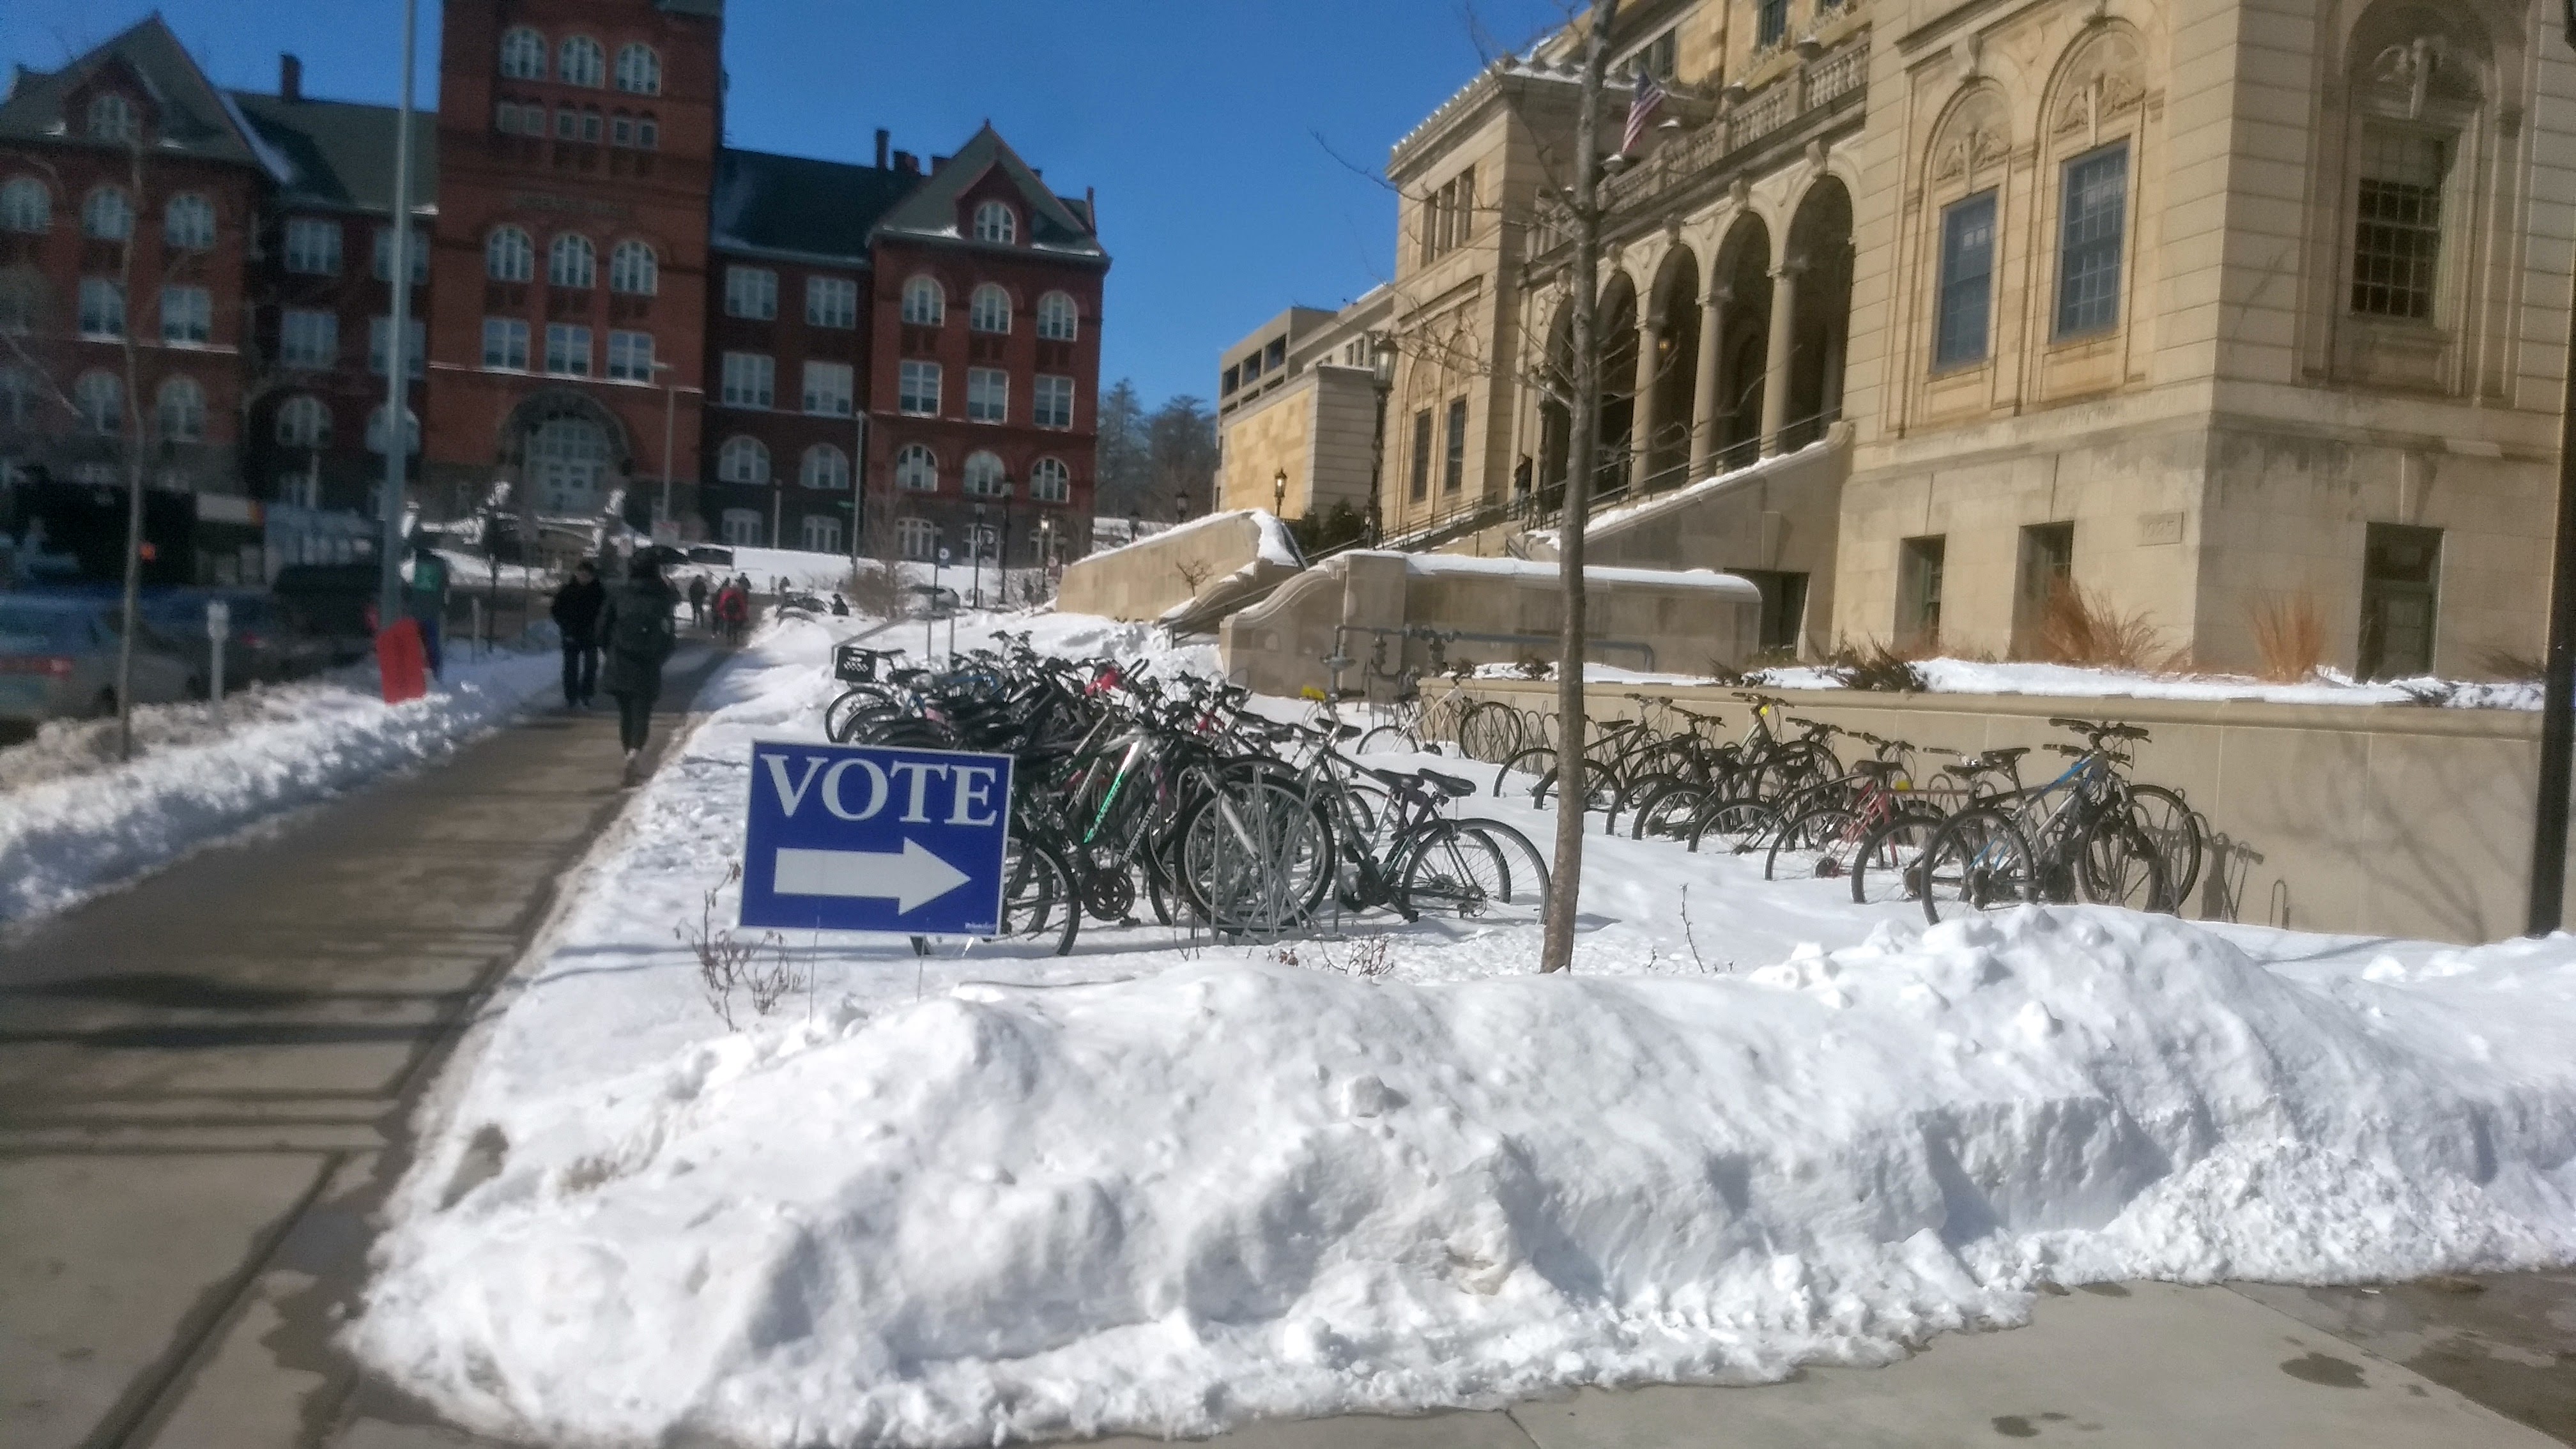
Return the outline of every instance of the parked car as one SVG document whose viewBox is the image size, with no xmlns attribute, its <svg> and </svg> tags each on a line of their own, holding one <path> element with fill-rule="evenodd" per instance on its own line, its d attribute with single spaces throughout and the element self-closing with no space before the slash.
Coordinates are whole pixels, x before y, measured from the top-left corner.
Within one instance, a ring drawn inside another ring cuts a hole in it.
<svg viewBox="0 0 2576 1449">
<path fill-rule="evenodd" d="M 241 589 L 187 589 L 160 594 L 145 604 L 145 616 L 156 632 L 180 646 L 200 679 L 211 680 L 213 647 L 205 625 L 207 604 L 220 598 L 230 609 L 230 624 L 225 646 L 224 675 L 227 691 L 254 683 L 276 683 L 314 673 L 330 664 L 325 641 L 297 636 L 287 629 L 275 599 L 265 592 Z"/>
<path fill-rule="evenodd" d="M 0 720 L 28 725 L 51 719 L 91 717 L 115 713 L 120 604 L 113 596 L 21 594 L 0 595 Z M 187 653 L 153 627 L 148 616 L 141 623 L 133 659 L 133 703 L 144 704 L 175 702 L 203 694 L 203 683 Z"/>
<path fill-rule="evenodd" d="M 290 565 L 280 570 L 272 588 L 281 629 L 320 669 L 367 659 L 373 649 L 372 613 L 379 595 L 380 573 L 373 563 Z"/>
<path fill-rule="evenodd" d="M 730 568 L 734 565 L 734 555 L 732 549 L 721 546 L 700 544 L 690 546 L 685 550 L 687 562 Z"/>
<path fill-rule="evenodd" d="M 909 586 L 908 591 L 920 600 L 921 612 L 931 617 L 945 617 L 958 611 L 962 606 L 962 598 L 958 591 L 943 585 L 916 584 Z"/>
</svg>

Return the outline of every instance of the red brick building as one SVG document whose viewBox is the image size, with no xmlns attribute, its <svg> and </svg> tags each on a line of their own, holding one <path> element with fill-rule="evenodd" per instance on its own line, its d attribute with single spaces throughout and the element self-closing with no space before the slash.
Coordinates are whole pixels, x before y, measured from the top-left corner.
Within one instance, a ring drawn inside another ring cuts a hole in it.
<svg viewBox="0 0 2576 1449">
<path fill-rule="evenodd" d="M 615 508 L 641 526 L 666 507 L 680 535 L 845 551 L 860 526 L 870 549 L 965 550 L 978 523 L 1019 561 L 1088 544 L 1104 255 L 1089 200 L 1056 196 L 989 126 L 928 165 L 878 136 L 874 164 L 847 164 L 724 148 L 721 0 L 452 0 L 444 7 L 439 110 L 415 131 L 415 255 L 412 497 L 431 519 L 475 512 L 510 484 L 511 511 L 575 521 Z M 110 482 L 138 436 L 157 482 L 196 494 L 200 517 L 267 521 L 268 567 L 299 560 L 370 510 L 383 463 L 394 111 L 306 98 L 292 57 L 274 95 L 218 91 L 156 17 L 51 74 L 19 70 L 0 114 L 0 440 L 0 483 Z M 248 575 L 254 558 L 201 557 L 199 575 Z M 129 339 L 139 387 L 124 397 Z"/>
</svg>

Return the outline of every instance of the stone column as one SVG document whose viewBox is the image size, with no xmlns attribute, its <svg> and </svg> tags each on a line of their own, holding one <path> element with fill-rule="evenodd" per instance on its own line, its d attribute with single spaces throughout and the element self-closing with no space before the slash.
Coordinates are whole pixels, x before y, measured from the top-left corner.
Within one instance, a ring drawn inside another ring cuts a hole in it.
<svg viewBox="0 0 2576 1449">
<path fill-rule="evenodd" d="M 1648 475 L 1650 452 L 1649 442 L 1657 425 L 1655 413 L 1659 328 L 1650 317 L 1641 316 L 1638 332 L 1638 353 L 1635 374 L 1631 430 L 1630 488 L 1642 493 Z"/>
<path fill-rule="evenodd" d="M 1774 269 L 1761 426 L 1761 451 L 1766 457 L 1782 451 L 1782 435 L 1788 419 L 1791 340 L 1794 328 L 1797 278 L 1804 268 L 1802 261 L 1789 261 Z"/>
<path fill-rule="evenodd" d="M 1705 294 L 1699 339 L 1688 474 L 1692 482 L 1708 475 L 1715 449 L 1714 436 L 1720 399 L 1719 374 L 1722 336 L 1729 297 L 1727 290 L 1713 287 Z"/>
</svg>

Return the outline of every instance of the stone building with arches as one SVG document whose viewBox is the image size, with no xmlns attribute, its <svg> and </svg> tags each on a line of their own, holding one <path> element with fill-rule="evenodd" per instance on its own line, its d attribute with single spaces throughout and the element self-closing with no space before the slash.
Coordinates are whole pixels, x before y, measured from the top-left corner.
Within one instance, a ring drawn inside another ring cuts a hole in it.
<svg viewBox="0 0 2576 1449">
<path fill-rule="evenodd" d="M 1894 0 L 1645 0 L 1622 8 L 1602 138 L 1616 148 L 1634 74 L 1650 69 L 1670 96 L 1640 146 L 1606 163 L 1596 560 L 1728 568 L 1764 588 L 1766 644 L 1813 655 L 1842 642 L 1885 641 L 2007 655 L 2032 652 L 2050 599 L 2072 586 L 2208 668 L 2257 664 L 2259 620 L 2305 617 L 2324 633 L 2327 663 L 2362 674 L 2469 673 L 2539 650 L 2565 360 L 2576 147 L 2576 79 L 2555 14 L 2527 0 L 2291 0 L 2184 7 L 2165 0 L 2050 0 L 2020 5 Z M 1391 336 L 1400 358 L 1385 438 L 1384 532 L 1411 545 L 1544 555 L 1568 458 L 1571 136 L 1582 22 L 1489 68 L 1393 149 L 1400 210 Z"/>
</svg>

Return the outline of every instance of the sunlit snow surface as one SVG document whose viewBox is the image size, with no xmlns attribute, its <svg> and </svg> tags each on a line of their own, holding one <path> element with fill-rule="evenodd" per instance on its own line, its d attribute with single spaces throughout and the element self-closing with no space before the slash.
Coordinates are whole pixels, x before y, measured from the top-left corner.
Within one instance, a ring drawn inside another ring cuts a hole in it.
<svg viewBox="0 0 2576 1449">
<path fill-rule="evenodd" d="M 354 1345 L 379 1369 L 473 1427 L 553 1441 L 954 1444 L 1072 1431 L 1203 1432 L 1250 1417 L 1489 1403 L 1586 1383 L 1779 1378 L 1803 1362 L 1883 1363 L 1934 1330 L 2022 1322 L 2034 1284 L 2129 1277 L 2348 1280 L 2576 1260 L 2568 1161 L 2576 1149 L 2576 946 L 2564 939 L 2471 949 L 2323 937 L 2085 910 L 2029 911 L 1924 929 L 1918 913 L 1856 909 L 1833 883 L 1768 884 L 1750 867 L 1662 845 L 1592 837 L 1575 973 L 1536 977 L 1534 934 L 1374 924 L 1319 948 L 1205 946 L 1167 928 L 1086 931 L 1071 959 L 825 937 L 789 943 L 816 984 L 737 1034 L 721 1028 L 673 934 L 738 849 L 750 739 L 817 735 L 828 633 L 794 623 L 764 635 L 715 686 L 716 714 L 638 800 L 538 968 L 511 991 L 432 1109 L 419 1163 L 397 1193 Z M 1036 621 L 1053 648 L 1149 652 L 1145 630 L 1060 616 Z M 1389 941 L 1385 979 L 1346 975 L 1372 930 Z M 1549 818 L 1488 797 L 1468 803 L 1545 839 Z"/>
</svg>

